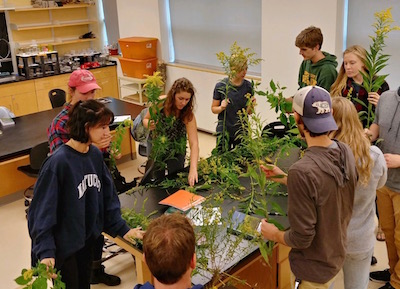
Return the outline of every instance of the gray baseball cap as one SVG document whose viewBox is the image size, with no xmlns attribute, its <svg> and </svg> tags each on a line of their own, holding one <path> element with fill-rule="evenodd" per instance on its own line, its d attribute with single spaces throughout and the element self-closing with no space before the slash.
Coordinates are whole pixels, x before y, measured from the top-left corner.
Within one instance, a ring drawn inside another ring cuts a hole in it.
<svg viewBox="0 0 400 289">
<path fill-rule="evenodd" d="M 293 100 L 293 108 L 298 114 L 302 116 L 303 121 L 308 130 L 313 133 L 323 133 L 336 130 L 338 129 L 337 125 L 334 119 L 332 114 L 332 110 L 331 97 L 328 91 L 323 88 L 316 86 L 307 86 L 298 90 L 295 94 Z"/>
</svg>

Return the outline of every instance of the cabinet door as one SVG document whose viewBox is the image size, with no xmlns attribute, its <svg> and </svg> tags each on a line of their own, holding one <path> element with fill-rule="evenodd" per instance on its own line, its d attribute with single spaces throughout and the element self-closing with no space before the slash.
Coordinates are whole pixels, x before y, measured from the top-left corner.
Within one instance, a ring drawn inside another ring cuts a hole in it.
<svg viewBox="0 0 400 289">
<path fill-rule="evenodd" d="M 106 67 L 93 70 L 92 71 L 95 77 L 98 84 L 102 89 L 96 92 L 96 98 L 104 97 L 108 97 L 119 98 L 118 87 L 117 79 L 116 66 L 112 66 L 110 67 Z"/>
<path fill-rule="evenodd" d="M 0 97 L 0 106 L 3 106 L 7 108 L 11 111 L 14 112 L 13 110 L 11 97 L 9 96 L 4 96 Z"/>
<path fill-rule="evenodd" d="M 62 75 L 53 76 L 40 79 L 35 79 L 35 84 L 37 100 L 38 108 L 39 111 L 47 110 L 52 109 L 48 94 L 50 90 L 57 88 L 63 89 L 68 94 L 68 88 L 67 84 L 69 79 L 70 74 L 64 74 Z M 68 101 L 68 95 L 67 99 Z"/>
<path fill-rule="evenodd" d="M 38 108 L 36 96 L 36 91 L 20 94 L 16 94 L 12 96 L 12 101 L 14 112 L 16 116 L 20 116 L 32 113 L 38 112 Z"/>
</svg>

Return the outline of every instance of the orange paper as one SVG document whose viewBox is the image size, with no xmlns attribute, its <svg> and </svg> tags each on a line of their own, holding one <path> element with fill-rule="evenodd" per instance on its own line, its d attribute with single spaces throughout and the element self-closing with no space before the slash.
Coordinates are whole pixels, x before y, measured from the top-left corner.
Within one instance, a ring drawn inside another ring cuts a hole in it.
<svg viewBox="0 0 400 289">
<path fill-rule="evenodd" d="M 176 208 L 182 211 L 186 211 L 195 206 L 201 203 L 206 199 L 202 196 L 191 193 L 185 190 L 180 190 L 162 200 L 158 203 L 161 204 L 171 206 Z"/>
</svg>

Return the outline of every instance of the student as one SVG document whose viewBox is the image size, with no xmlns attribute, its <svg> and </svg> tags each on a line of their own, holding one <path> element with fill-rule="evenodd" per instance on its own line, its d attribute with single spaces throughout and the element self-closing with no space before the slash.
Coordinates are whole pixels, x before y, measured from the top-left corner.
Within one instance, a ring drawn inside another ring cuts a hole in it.
<svg viewBox="0 0 400 289">
<path fill-rule="evenodd" d="M 147 146 L 151 146 L 151 138 L 156 136 L 160 133 L 159 129 L 167 130 L 164 135 L 169 139 L 164 143 L 167 145 L 172 141 L 177 141 L 181 140 L 184 144 L 184 148 L 181 153 L 177 153 L 166 161 L 166 167 L 169 175 L 184 169 L 186 150 L 186 136 L 188 138 L 190 149 L 190 166 L 188 178 L 189 185 L 192 186 L 198 182 L 198 177 L 197 166 L 199 155 L 198 136 L 196 119 L 193 110 L 195 99 L 195 93 L 193 85 L 187 78 L 179 78 L 173 84 L 162 104 L 160 123 L 158 129 L 151 118 L 150 111 L 147 112 L 143 120 L 144 127 L 150 130 L 150 142 Z M 156 175 L 160 178 L 164 177 L 165 173 L 165 168 L 157 168 L 157 164 L 150 158 L 146 166 L 146 172 L 143 179 L 152 174 Z M 164 149 L 168 152 L 171 148 Z M 177 150 L 176 146 L 174 149 Z"/>
<path fill-rule="evenodd" d="M 295 45 L 300 49 L 299 54 L 303 56 L 304 59 L 300 66 L 298 82 L 299 88 L 301 88 L 309 85 L 322 87 L 329 91 L 330 88 L 336 79 L 337 75 L 336 69 L 337 65 L 336 56 L 325 52 L 321 51 L 323 40 L 323 36 L 320 29 L 314 26 L 310 26 L 302 31 L 300 33 L 296 38 Z"/>
<path fill-rule="evenodd" d="M 389 86 L 385 81 L 378 91 L 368 93 L 362 85 L 363 83 L 363 75 L 359 72 L 367 72 L 365 67 L 366 57 L 366 50 L 357 44 L 346 49 L 343 54 L 343 63 L 340 69 L 339 74 L 336 80 L 333 84 L 330 91 L 332 97 L 339 96 L 350 98 L 359 113 L 362 111 L 367 112 L 369 102 L 373 105 L 374 111 L 381 94 L 385 91 L 389 90 Z M 361 117 L 364 128 L 367 124 L 366 114 L 365 116 Z M 367 107 L 364 106 L 355 100 L 356 99 L 363 102 Z"/>
<path fill-rule="evenodd" d="M 289 254 L 289 260 L 292 273 L 292 285 L 300 281 L 300 288 L 328 288 L 333 285 L 336 277 L 343 265 L 346 253 L 346 233 L 348 224 L 351 218 L 355 188 L 357 183 L 357 174 L 354 157 L 350 149 L 347 145 L 335 140 L 330 140 L 329 132 L 337 130 L 337 126 L 331 112 L 331 98 L 328 91 L 319 87 L 308 86 L 297 91 L 293 99 L 293 107 L 295 120 L 301 135 L 305 137 L 308 147 L 303 158 L 298 161 L 291 166 L 287 175 L 279 168 L 275 166 L 260 166 L 267 178 L 287 185 L 288 197 L 288 214 L 290 229 L 284 232 L 279 230 L 275 225 L 269 223 L 265 220 L 262 221 L 261 232 L 266 239 L 286 245 L 292 248 Z"/>
<path fill-rule="evenodd" d="M 171 215 L 164 215 L 153 220 L 150 224 L 143 239 L 143 251 L 144 259 L 154 277 L 154 286 L 148 282 L 143 285 L 139 284 L 134 287 L 134 289 L 186 289 L 190 288 L 195 289 L 202 289 L 203 285 L 196 285 L 192 287 L 191 282 L 191 274 L 196 265 L 195 243 L 196 243 L 194 231 L 192 226 L 187 218 L 183 214 L 176 213 Z"/>
<path fill-rule="evenodd" d="M 211 109 L 214 114 L 218 114 L 218 122 L 216 130 L 218 135 L 217 140 L 217 150 L 224 153 L 225 149 L 222 142 L 224 126 L 228 134 L 227 141 L 227 149 L 230 150 L 240 143 L 238 136 L 241 127 L 238 112 L 245 108 L 250 115 L 255 104 L 256 100 L 253 96 L 253 89 L 251 84 L 248 80 L 244 79 L 246 75 L 248 66 L 246 57 L 242 57 L 242 59 L 233 59 L 230 64 L 231 65 L 230 69 L 237 72 L 230 79 L 226 78 L 216 84 L 213 95 L 212 105 Z M 251 97 L 251 101 L 249 102 L 249 96 Z M 228 91 L 225 90 L 228 86 Z"/>
<path fill-rule="evenodd" d="M 369 130 L 365 130 L 373 142 L 379 138 L 383 140 L 378 145 L 384 154 L 388 170 L 388 177 L 385 186 L 377 191 L 377 203 L 380 216 L 380 221 L 381 227 L 386 237 L 386 244 L 389 262 L 389 269 L 382 271 L 370 272 L 370 280 L 387 282 L 381 289 L 400 288 L 400 252 L 399 247 L 400 225 L 400 213 L 398 209 L 400 206 L 400 88 L 396 91 L 387 91 L 383 93 L 377 105 L 375 119 Z"/>
<path fill-rule="evenodd" d="M 80 101 L 94 99 L 97 88 L 100 89 L 93 74 L 87 70 L 75 70 L 70 76 L 68 83 L 68 93 L 70 97 L 70 101 L 66 103 L 64 107 L 58 115 L 53 120 L 48 129 L 48 136 L 51 154 L 55 152 L 60 146 L 69 141 L 70 137 L 67 127 L 67 122 L 69 118 L 69 112 L 73 106 L 75 104 Z M 92 283 L 93 284 L 103 283 L 110 286 L 114 286 L 120 284 L 121 281 L 119 277 L 105 273 L 105 269 L 101 262 L 103 245 L 104 245 L 104 236 L 100 234 L 95 256 L 95 260 L 93 264 Z M 114 183 L 118 192 L 122 193 L 136 186 L 136 180 L 129 183 L 126 182 L 124 177 L 122 177 L 117 168 L 115 168 L 112 175 Z M 92 141 L 92 144 L 102 150 L 104 159 L 109 159 L 109 154 L 107 150 L 110 144 L 112 138 L 111 134 L 104 134 L 101 139 Z"/>
<path fill-rule="evenodd" d="M 371 146 L 370 142 L 364 132 L 356 110 L 350 99 L 339 97 L 332 98 L 333 116 L 338 126 L 338 130 L 331 133 L 329 136 L 345 143 L 351 148 L 355 157 L 356 165 L 359 178 L 355 193 L 353 211 L 347 231 L 347 247 L 346 256 L 343 268 L 344 276 L 344 285 L 345 289 L 368 289 L 371 258 L 373 254 L 375 241 L 374 229 L 375 227 L 375 206 L 376 190 L 384 186 L 387 178 L 387 168 L 383 154 L 379 148 L 375 146 Z"/>
<path fill-rule="evenodd" d="M 94 255 L 99 238 L 103 231 L 113 236 L 122 236 L 129 241 L 132 237 L 142 238 L 143 232 L 140 228 L 130 229 L 121 217 L 119 200 L 109 171 L 103 160 L 102 153 L 91 143 L 100 141 L 104 136 L 109 134 L 109 125 L 113 120 L 113 113 L 102 104 L 94 100 L 88 100 L 84 102 L 79 101 L 72 107 L 67 124 L 70 139 L 58 149 L 44 162 L 34 189 L 34 197 L 28 213 L 28 223 L 29 233 L 32 240 L 32 264 L 36 265 L 37 260 L 44 264 L 54 266 L 61 271 L 62 279 L 66 284 L 66 288 L 90 289 L 90 274 Z"/>
</svg>

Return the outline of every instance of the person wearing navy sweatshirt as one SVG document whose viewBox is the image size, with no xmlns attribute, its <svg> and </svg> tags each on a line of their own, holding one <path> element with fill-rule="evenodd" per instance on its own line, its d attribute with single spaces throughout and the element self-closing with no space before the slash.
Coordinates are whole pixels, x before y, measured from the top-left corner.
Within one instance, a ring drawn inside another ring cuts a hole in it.
<svg viewBox="0 0 400 289">
<path fill-rule="evenodd" d="M 194 285 L 192 288 L 191 279 L 191 274 L 196 265 L 195 242 L 195 236 L 193 228 L 187 217 L 178 213 L 168 215 L 164 215 L 153 220 L 148 227 L 143 239 L 143 252 L 145 261 L 150 271 L 154 277 L 154 286 L 148 282 L 143 285 L 139 284 L 134 287 L 134 289 L 202 289 L 203 285 Z"/>
<path fill-rule="evenodd" d="M 112 178 L 108 169 L 104 162 L 101 151 L 90 143 L 95 142 L 105 134 L 109 134 L 109 124 L 113 119 L 113 113 L 102 104 L 93 99 L 76 103 L 69 114 L 68 124 L 71 139 L 54 152 L 43 164 L 34 190 L 34 197 L 28 213 L 28 223 L 29 233 L 32 240 L 32 266 L 36 265 L 38 260 L 49 266 L 54 266 L 61 271 L 62 281 L 66 283 L 66 289 L 90 289 L 90 275 L 93 258 L 93 250 L 96 240 L 103 231 L 114 237 L 118 235 L 128 240 L 135 238 L 142 238 L 144 233 L 140 228 L 130 229 L 121 217 L 120 204 Z"/>
</svg>

